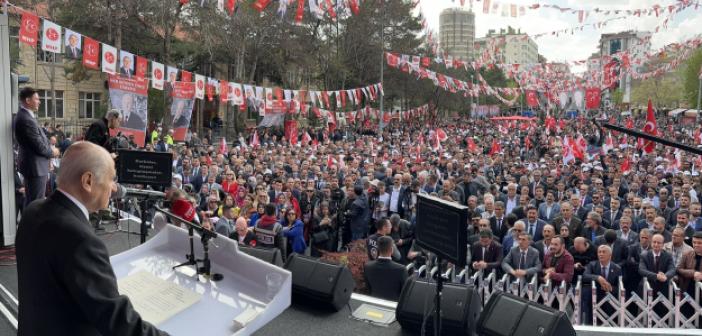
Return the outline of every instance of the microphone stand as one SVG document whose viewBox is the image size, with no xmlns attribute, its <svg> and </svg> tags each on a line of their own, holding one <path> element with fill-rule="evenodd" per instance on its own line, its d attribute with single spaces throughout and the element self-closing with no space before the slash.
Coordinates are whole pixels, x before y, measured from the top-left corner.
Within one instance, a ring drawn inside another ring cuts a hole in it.
<svg viewBox="0 0 702 336">
<path fill-rule="evenodd" d="M 190 250 L 190 254 L 186 254 L 187 261 L 173 267 L 174 270 L 182 266 L 191 265 L 195 266 L 197 276 L 198 275 L 202 275 L 214 281 L 219 281 L 223 279 L 223 275 L 218 273 L 211 273 L 211 261 L 209 258 L 209 240 L 217 237 L 217 233 L 192 222 L 186 220 L 179 216 L 159 207 L 155 207 L 156 211 L 163 213 L 173 221 L 186 224 L 188 227 Z M 201 243 L 203 244 L 204 258 L 202 259 L 196 259 L 194 251 L 194 230 L 198 230 L 201 236 Z M 202 267 L 198 267 L 198 262 L 202 262 Z"/>
</svg>

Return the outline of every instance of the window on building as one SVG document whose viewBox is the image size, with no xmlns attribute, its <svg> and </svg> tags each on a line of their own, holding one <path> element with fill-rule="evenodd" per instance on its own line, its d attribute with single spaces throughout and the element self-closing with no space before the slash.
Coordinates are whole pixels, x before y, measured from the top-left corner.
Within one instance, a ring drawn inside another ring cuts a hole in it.
<svg viewBox="0 0 702 336">
<path fill-rule="evenodd" d="M 79 92 L 79 118 L 95 118 L 100 104 L 100 93 L 86 92 Z"/>
<path fill-rule="evenodd" d="M 38 118 L 50 118 L 54 117 L 54 105 L 51 91 L 43 90 L 38 90 L 38 92 L 41 102 L 37 115 Z M 64 118 L 64 106 L 63 101 L 64 93 L 63 91 L 55 90 L 56 106 L 56 113 L 55 118 Z"/>
<path fill-rule="evenodd" d="M 56 53 L 44 51 L 39 49 L 36 53 L 37 57 L 37 61 L 42 62 L 53 63 L 57 63 L 62 61 L 61 55 L 60 53 Z"/>
</svg>

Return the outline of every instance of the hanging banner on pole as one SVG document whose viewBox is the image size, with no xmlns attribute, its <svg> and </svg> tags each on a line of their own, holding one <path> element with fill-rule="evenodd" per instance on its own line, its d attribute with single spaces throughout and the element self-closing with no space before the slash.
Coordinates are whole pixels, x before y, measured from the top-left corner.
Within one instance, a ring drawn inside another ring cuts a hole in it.
<svg viewBox="0 0 702 336">
<path fill-rule="evenodd" d="M 117 73 L 117 50 L 115 47 L 102 43 L 102 71 L 111 74 Z"/>
<path fill-rule="evenodd" d="M 84 40 L 83 53 L 83 65 L 87 68 L 95 70 L 99 70 L 99 61 L 100 47 L 98 42 L 86 36 Z"/>
<path fill-rule="evenodd" d="M 19 33 L 19 41 L 35 48 L 38 40 L 39 23 L 39 17 L 29 12 L 26 11 L 22 13 L 20 30 Z"/>
<path fill-rule="evenodd" d="M 48 20 L 43 20 L 43 33 L 41 46 L 42 50 L 49 52 L 56 53 L 61 53 L 61 46 L 62 42 L 61 37 L 61 32 L 62 30 L 60 26 Z"/>
<path fill-rule="evenodd" d="M 175 141 L 185 141 L 185 137 L 190 123 L 194 104 L 195 88 L 195 84 L 191 82 L 176 82 L 171 93 L 172 97 L 171 111 L 172 123 L 174 131 L 173 137 Z"/>
<path fill-rule="evenodd" d="M 122 117 L 122 126 L 117 131 L 128 137 L 134 135 L 134 141 L 139 147 L 143 147 L 145 143 L 145 135 L 147 122 L 148 98 L 147 90 L 148 86 L 148 81 L 135 78 L 130 79 L 117 75 L 110 74 L 108 82 L 111 108 L 119 110 Z"/>
<path fill-rule="evenodd" d="M 154 62 L 152 62 L 152 87 L 155 89 L 159 90 L 163 90 L 164 88 L 164 77 L 165 79 L 164 65 L 160 63 Z"/>
</svg>

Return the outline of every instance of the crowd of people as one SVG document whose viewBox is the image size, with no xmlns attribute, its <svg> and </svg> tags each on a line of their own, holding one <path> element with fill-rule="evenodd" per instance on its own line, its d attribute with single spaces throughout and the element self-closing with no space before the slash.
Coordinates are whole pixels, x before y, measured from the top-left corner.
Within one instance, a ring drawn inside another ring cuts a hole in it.
<svg viewBox="0 0 702 336">
<path fill-rule="evenodd" d="M 659 145 L 649 154 L 637 138 L 624 134 L 604 133 L 596 124 L 580 118 L 549 123 L 545 120 L 501 123 L 488 119 L 460 117 L 445 119 L 394 121 L 381 130 L 346 127 L 331 130 L 301 128 L 296 142 L 286 138 L 282 130 L 256 130 L 228 140 L 226 149 L 213 139 L 201 139 L 191 134 L 186 143 L 157 146 L 166 136 L 151 136 L 147 149 L 173 153 L 173 195 L 189 200 L 198 211 L 197 219 L 217 232 L 251 246 L 280 248 L 284 255 L 297 253 L 320 256 L 327 252 L 344 252 L 352 241 L 366 241 L 369 261 L 365 277 L 372 295 L 397 300 L 406 274 L 404 265 L 429 263 L 432 257 L 414 243 L 417 195 L 423 193 L 468 206 L 471 219 L 466 225 L 470 247 L 467 262 L 471 272 L 507 274 L 513 279 L 537 277 L 541 282 L 575 284 L 581 275 L 585 289 L 593 282 L 599 297 L 618 291 L 618 277 L 622 275 L 627 293 L 640 292 L 645 278 L 655 292 L 666 295 L 672 282 L 694 297 L 694 282 L 702 280 L 702 208 L 700 204 L 702 161 L 699 156 Z M 657 130 L 660 137 L 692 146 L 699 146 L 699 128 L 661 119 Z M 566 158 L 568 142 L 578 138 L 587 142 L 584 157 L 574 159 Z M 634 128 L 641 129 L 645 120 L 633 121 Z"/>
</svg>

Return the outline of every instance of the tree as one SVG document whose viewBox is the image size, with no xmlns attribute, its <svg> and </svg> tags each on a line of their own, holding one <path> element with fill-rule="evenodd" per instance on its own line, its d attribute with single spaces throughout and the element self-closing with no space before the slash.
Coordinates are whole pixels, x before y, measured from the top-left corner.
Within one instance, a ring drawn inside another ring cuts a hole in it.
<svg viewBox="0 0 702 336">
<path fill-rule="evenodd" d="M 669 108 L 678 107 L 683 98 L 683 86 L 678 72 L 672 72 L 662 76 L 650 78 L 640 82 L 632 88 L 631 102 L 633 106 L 645 107 L 649 98 L 651 99 L 653 104 L 658 108 L 668 107 Z"/>
<path fill-rule="evenodd" d="M 683 92 L 685 98 L 690 106 L 697 108 L 697 104 L 699 87 L 699 74 L 702 67 L 702 48 L 698 48 L 686 62 L 683 72 L 684 89 Z"/>
</svg>

